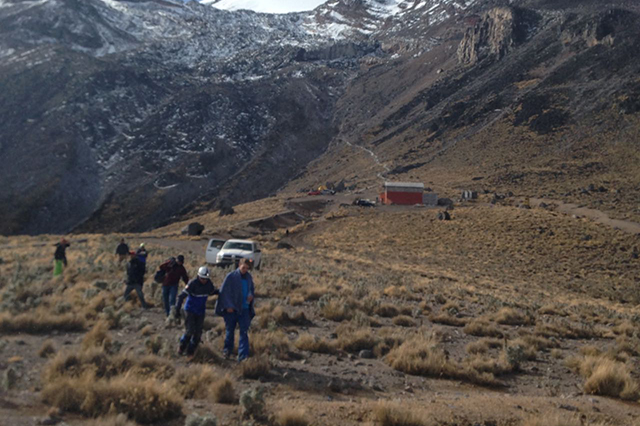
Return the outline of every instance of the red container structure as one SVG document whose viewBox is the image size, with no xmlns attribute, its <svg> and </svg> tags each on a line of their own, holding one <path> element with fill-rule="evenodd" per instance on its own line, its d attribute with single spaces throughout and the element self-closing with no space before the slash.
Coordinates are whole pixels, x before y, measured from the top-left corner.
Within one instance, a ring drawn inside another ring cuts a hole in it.
<svg viewBox="0 0 640 426">
<path fill-rule="evenodd" d="M 385 182 L 384 186 L 384 190 L 380 195 L 380 200 L 382 204 L 413 205 L 423 203 L 424 184 L 420 183 L 406 182 Z"/>
</svg>

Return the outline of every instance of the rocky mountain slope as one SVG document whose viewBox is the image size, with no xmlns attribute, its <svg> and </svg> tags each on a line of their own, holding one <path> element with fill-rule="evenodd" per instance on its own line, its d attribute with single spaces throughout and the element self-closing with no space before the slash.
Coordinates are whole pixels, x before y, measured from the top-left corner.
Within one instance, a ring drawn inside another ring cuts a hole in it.
<svg viewBox="0 0 640 426">
<path fill-rule="evenodd" d="M 1 0 L 0 7 L 0 113 L 4 117 L 0 127 L 0 233 L 26 233 L 148 229 L 188 213 L 266 196 L 286 186 L 294 191 L 328 180 L 345 178 L 360 186 L 377 185 L 380 177 L 419 179 L 449 188 L 478 182 L 491 189 L 516 187 L 525 192 L 556 191 L 570 198 L 582 178 L 596 180 L 608 188 L 600 202 L 632 211 L 639 178 L 630 160 L 637 152 L 637 118 L 640 88 L 637 79 L 638 8 L 630 2 L 551 1 L 431 0 L 331 0 L 312 11 L 282 15 L 223 10 L 194 2 L 114 0 Z"/>
</svg>

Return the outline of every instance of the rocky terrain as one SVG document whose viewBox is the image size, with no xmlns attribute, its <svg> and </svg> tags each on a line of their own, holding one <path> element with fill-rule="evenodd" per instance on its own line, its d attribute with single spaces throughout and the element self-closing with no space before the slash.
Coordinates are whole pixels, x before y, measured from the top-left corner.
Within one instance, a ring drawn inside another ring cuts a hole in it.
<svg viewBox="0 0 640 426">
<path fill-rule="evenodd" d="M 639 92 L 637 79 L 638 7 L 634 2 L 446 0 L 332 0 L 309 12 L 280 15 L 220 10 L 206 3 L 161 1 L 71 0 L 25 1 L 3 0 L 0 9 L 0 79 L 4 91 L 0 100 L 0 149 L 4 166 L 0 172 L 0 231 L 4 234 L 78 231 L 143 230 L 209 209 L 264 197 L 280 190 L 297 191 L 342 179 L 361 188 L 378 186 L 382 179 L 421 180 L 442 194 L 456 194 L 461 188 L 559 199 L 603 209 L 622 218 L 638 219 L 639 175 L 637 164 Z"/>
</svg>

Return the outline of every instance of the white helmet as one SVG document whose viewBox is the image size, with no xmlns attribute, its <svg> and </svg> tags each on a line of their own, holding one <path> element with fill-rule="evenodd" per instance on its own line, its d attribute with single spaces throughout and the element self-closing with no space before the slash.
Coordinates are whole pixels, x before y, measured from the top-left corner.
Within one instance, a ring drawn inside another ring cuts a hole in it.
<svg viewBox="0 0 640 426">
<path fill-rule="evenodd" d="M 210 277 L 210 273 L 208 267 L 204 266 L 203 266 L 199 268 L 198 273 L 198 277 L 203 278 L 208 278 Z"/>
</svg>

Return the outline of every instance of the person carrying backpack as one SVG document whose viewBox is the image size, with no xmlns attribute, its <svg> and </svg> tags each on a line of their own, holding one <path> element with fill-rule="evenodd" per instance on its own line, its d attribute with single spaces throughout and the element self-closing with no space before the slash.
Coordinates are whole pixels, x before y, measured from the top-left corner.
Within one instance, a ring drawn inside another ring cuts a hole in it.
<svg viewBox="0 0 640 426">
<path fill-rule="evenodd" d="M 54 255 L 54 268 L 53 273 L 54 277 L 62 275 L 64 269 L 67 265 L 66 250 L 70 245 L 66 239 L 62 238 L 60 242 L 55 244 L 56 249 Z"/>
<path fill-rule="evenodd" d="M 219 293 L 211 281 L 209 270 L 206 266 L 201 266 L 198 271 L 197 277 L 191 280 L 179 296 L 176 304 L 172 309 L 171 315 L 175 318 L 180 318 L 180 310 L 185 299 L 186 299 L 185 310 L 186 314 L 185 323 L 185 334 L 180 338 L 179 351 L 179 355 L 183 355 L 186 351 L 187 355 L 192 356 L 195 352 L 200 342 L 205 318 L 206 304 L 208 297 Z"/>
<path fill-rule="evenodd" d="M 136 252 L 132 251 L 130 253 L 130 260 L 127 265 L 127 281 L 124 296 L 124 300 L 127 301 L 131 292 L 135 290 L 137 294 L 141 304 L 144 309 L 148 309 L 149 307 L 146 302 L 142 290 L 146 268 L 145 264 L 139 260 Z"/>
<path fill-rule="evenodd" d="M 169 317 L 171 307 L 175 305 L 180 279 L 186 284 L 190 281 L 186 270 L 184 266 L 184 255 L 180 255 L 175 258 L 172 257 L 162 264 L 160 265 L 159 270 L 164 272 L 164 276 L 162 280 L 162 295 L 166 316 Z"/>
</svg>

